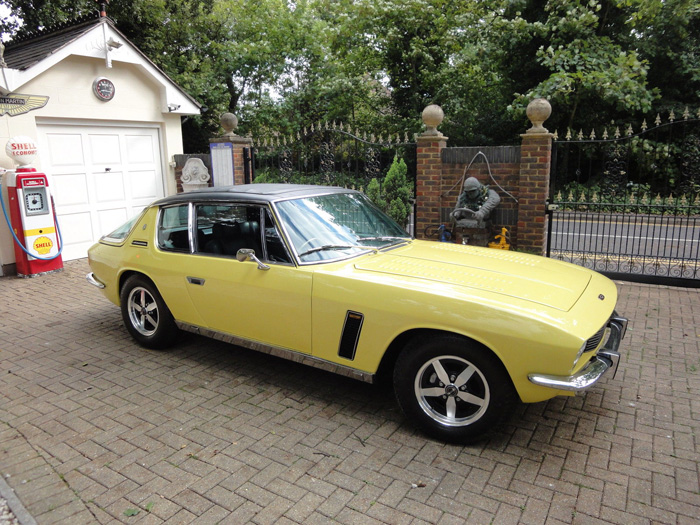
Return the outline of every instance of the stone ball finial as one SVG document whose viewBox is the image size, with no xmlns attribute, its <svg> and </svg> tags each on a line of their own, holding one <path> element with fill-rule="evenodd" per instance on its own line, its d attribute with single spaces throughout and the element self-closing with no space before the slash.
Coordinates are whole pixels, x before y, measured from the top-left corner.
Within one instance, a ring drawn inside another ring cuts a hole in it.
<svg viewBox="0 0 700 525">
<path fill-rule="evenodd" d="M 220 120 L 221 125 L 225 132 L 223 136 L 235 136 L 235 130 L 238 125 L 238 121 L 237 117 L 233 114 L 228 112 L 221 115 Z"/>
<path fill-rule="evenodd" d="M 542 126 L 543 122 L 547 120 L 551 114 L 552 109 L 550 104 L 545 98 L 535 98 L 527 105 L 526 113 L 529 119 L 532 123 L 532 127 L 525 132 L 528 133 L 548 133 L 547 129 Z"/>
<path fill-rule="evenodd" d="M 427 129 L 423 134 L 423 136 L 442 136 L 441 132 L 436 129 L 441 124 L 444 118 L 444 113 L 441 107 L 435 104 L 430 104 L 422 111 L 422 119 Z"/>
</svg>

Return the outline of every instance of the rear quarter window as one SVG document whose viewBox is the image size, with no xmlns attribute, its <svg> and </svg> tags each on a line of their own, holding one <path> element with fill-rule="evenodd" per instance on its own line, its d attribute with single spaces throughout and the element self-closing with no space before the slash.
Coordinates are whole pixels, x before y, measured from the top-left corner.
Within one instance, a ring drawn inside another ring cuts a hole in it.
<svg viewBox="0 0 700 525">
<path fill-rule="evenodd" d="M 158 247 L 163 250 L 167 251 L 182 252 L 189 253 L 188 204 L 175 206 L 162 209 L 159 216 L 158 229 Z"/>
<path fill-rule="evenodd" d="M 145 212 L 144 210 L 137 215 L 133 217 L 113 231 L 108 234 L 103 236 L 101 240 L 116 243 L 120 243 L 129 236 L 135 225 Z"/>
</svg>

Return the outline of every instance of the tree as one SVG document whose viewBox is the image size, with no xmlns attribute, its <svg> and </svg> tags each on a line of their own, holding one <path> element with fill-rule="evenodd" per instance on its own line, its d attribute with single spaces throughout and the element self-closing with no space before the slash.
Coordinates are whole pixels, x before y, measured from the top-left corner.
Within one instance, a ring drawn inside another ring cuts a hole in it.
<svg viewBox="0 0 700 525">
<path fill-rule="evenodd" d="M 634 7 L 629 24 L 636 37 L 635 43 L 640 55 L 648 64 L 648 83 L 659 90 L 661 103 L 665 106 L 695 105 L 700 97 L 700 17 L 700 7 L 696 0 L 628 0 L 624 3 Z"/>
<path fill-rule="evenodd" d="M 635 116 L 659 101 L 666 106 L 695 105 L 700 94 L 700 9 L 694 0 L 404 0 L 115 0 L 107 9 L 120 30 L 209 111 L 202 117 L 187 119 L 184 125 L 187 151 L 204 150 L 209 137 L 219 131 L 219 114 L 231 110 L 240 117 L 240 132 L 259 136 L 275 131 L 290 135 L 317 122 L 337 120 L 370 133 L 413 133 L 421 131 L 420 113 L 428 103 L 441 104 L 447 117 L 441 128 L 454 144 L 488 144 L 514 142 L 526 127 L 525 106 L 535 96 L 546 96 L 555 108 L 547 125 L 550 129 L 575 128 Z M 94 0 L 6 0 L 2 3 L 20 18 L 28 31 L 61 22 L 97 9 Z M 6 18 L 0 26 L 10 36 L 19 29 L 13 18 Z"/>
<path fill-rule="evenodd" d="M 530 37 L 518 43 L 520 50 L 511 51 L 522 59 L 511 62 L 520 69 L 520 77 L 512 66 L 508 77 L 521 79 L 515 84 L 518 94 L 513 105 L 521 114 L 529 101 L 538 96 L 547 98 L 555 109 L 550 127 L 576 128 L 607 120 L 614 116 L 627 115 L 649 110 L 658 93 L 647 81 L 648 65 L 636 49 L 631 27 L 627 24 L 630 14 L 622 3 L 615 0 L 547 0 L 528 0 L 517 3 L 506 12 L 505 23 L 522 27 Z"/>
</svg>

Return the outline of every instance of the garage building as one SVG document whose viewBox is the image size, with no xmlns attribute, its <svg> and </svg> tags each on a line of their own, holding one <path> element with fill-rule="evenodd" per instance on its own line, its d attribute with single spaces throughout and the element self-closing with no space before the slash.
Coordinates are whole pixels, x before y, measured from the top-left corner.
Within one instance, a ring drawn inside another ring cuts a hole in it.
<svg viewBox="0 0 700 525">
<path fill-rule="evenodd" d="M 119 32 L 109 17 L 91 17 L 64 27 L 47 29 L 9 43 L 4 53 L 5 66 L 0 81 L 0 111 L 0 168 L 15 169 L 13 161 L 5 155 L 5 145 L 11 137 L 26 136 L 34 139 L 39 149 L 39 159 L 32 165 L 48 175 L 63 240 L 63 260 L 85 257 L 91 244 L 138 212 L 154 199 L 177 192 L 172 157 L 183 152 L 181 116 L 199 114 L 201 106 L 185 92 Z M 11 233 L 3 217 L 0 221 L 0 276 L 14 273 L 15 258 Z M 6 187 L 3 183 L 3 199 L 8 203 Z"/>
</svg>

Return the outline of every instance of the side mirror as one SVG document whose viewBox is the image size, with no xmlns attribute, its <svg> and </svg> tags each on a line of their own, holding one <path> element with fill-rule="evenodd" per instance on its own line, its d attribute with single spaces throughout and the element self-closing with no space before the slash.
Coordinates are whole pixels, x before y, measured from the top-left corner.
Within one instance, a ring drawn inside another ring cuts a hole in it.
<svg viewBox="0 0 700 525">
<path fill-rule="evenodd" d="M 270 266 L 264 264 L 257 258 L 253 249 L 246 248 L 242 248 L 238 250 L 236 256 L 237 260 L 241 262 L 249 261 L 251 260 L 257 263 L 258 269 L 266 271 L 270 269 Z"/>
</svg>

